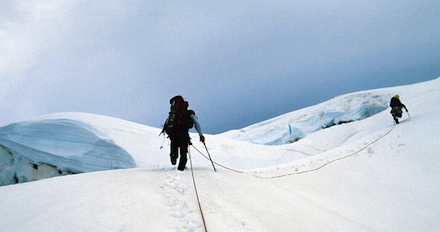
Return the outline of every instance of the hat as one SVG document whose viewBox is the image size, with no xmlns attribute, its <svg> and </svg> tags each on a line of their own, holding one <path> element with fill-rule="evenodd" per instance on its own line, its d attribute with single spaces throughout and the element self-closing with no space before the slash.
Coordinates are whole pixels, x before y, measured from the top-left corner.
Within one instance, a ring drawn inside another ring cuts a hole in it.
<svg viewBox="0 0 440 232">
<path fill-rule="evenodd" d="M 401 97 L 398 95 L 393 96 L 397 99 L 399 99 Z"/>
</svg>

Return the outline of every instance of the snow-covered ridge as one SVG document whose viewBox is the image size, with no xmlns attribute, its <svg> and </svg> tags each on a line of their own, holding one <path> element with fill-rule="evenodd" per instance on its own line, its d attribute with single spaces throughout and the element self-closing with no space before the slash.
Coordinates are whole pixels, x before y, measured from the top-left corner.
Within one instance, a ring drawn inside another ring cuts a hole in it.
<svg viewBox="0 0 440 232">
<path fill-rule="evenodd" d="M 240 130 L 235 130 L 224 133 L 222 135 L 229 138 L 242 140 L 257 144 L 272 145 L 278 145 L 291 143 L 303 138 L 312 133 L 336 125 L 361 120 L 374 115 L 388 108 L 389 100 L 393 94 L 381 91 L 372 90 L 374 91 L 366 91 L 344 95 L 335 98 L 320 104 L 310 107 L 288 113 L 275 118 L 264 121 L 247 127 Z"/>
</svg>

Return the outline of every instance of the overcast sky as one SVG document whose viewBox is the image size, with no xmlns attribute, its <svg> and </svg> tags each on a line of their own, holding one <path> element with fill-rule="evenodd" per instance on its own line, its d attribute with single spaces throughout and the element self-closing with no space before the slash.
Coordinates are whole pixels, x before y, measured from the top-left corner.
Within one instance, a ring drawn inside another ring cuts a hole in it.
<svg viewBox="0 0 440 232">
<path fill-rule="evenodd" d="M 169 99 L 176 95 L 183 95 L 199 118 L 205 133 L 214 134 L 241 128 L 292 111 L 322 102 L 339 95 L 357 91 L 415 83 L 440 77 L 440 2 L 436 0 L 417 1 L 413 0 L 343 0 L 333 1 L 287 0 L 283 1 L 235 0 L 210 1 L 200 0 L 182 1 L 96 0 L 92 1 L 72 0 L 2 0 L 0 6 L 0 125 L 55 112 L 88 112 L 120 118 L 158 128 L 162 125 L 169 111 Z M 404 93 L 399 93 L 405 102 Z"/>
</svg>

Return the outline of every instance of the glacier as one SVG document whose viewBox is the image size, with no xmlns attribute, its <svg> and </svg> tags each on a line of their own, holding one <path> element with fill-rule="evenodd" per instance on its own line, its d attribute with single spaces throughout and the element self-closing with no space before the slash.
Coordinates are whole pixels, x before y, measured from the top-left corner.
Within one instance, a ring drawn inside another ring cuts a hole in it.
<svg viewBox="0 0 440 232">
<path fill-rule="evenodd" d="M 159 129 L 104 116 L 77 112 L 69 112 L 42 116 L 38 118 L 26 121 L 14 123 L 0 128 L 0 186 L 37 180 L 56 176 L 107 170 L 151 166 L 151 162 L 163 158 L 157 157 L 153 160 L 146 160 L 145 152 L 157 153 L 153 146 L 148 147 L 148 143 L 156 139 L 153 134 L 159 134 Z M 392 94 L 382 90 L 373 90 L 343 95 L 317 105 L 289 113 L 245 128 L 224 133 L 219 136 L 231 140 L 224 143 L 234 144 L 238 141 L 264 145 L 277 145 L 290 144 L 318 131 L 336 125 L 362 120 L 372 116 L 388 108 L 388 102 Z M 267 165 L 275 165 L 285 162 L 303 158 L 313 152 L 302 152 L 286 147 L 279 147 L 277 154 L 272 157 L 258 157 L 265 161 L 258 165 L 251 166 L 247 168 L 261 168 Z M 241 152 L 258 151 L 268 149 L 263 147 L 246 146 Z M 236 161 L 236 165 L 243 165 L 247 162 L 244 158 Z M 165 156 L 167 148 L 160 152 Z M 142 141 L 137 141 L 139 138 L 146 138 Z"/>
<path fill-rule="evenodd" d="M 428 82 L 340 96 L 348 104 L 350 96 L 379 96 L 375 99 L 399 94 L 410 111 L 411 117 L 405 113 L 400 124 L 394 125 L 388 109 L 365 119 L 321 129 L 295 142 L 276 146 L 252 143 L 259 135 L 247 135 L 247 141 L 228 138 L 222 135 L 205 135 L 207 145 L 214 162 L 243 172 L 237 173 L 219 166 L 215 173 L 210 163 L 192 147 L 204 151 L 203 145 L 195 140 L 190 148 L 192 164 L 185 172 L 179 172 L 169 161 L 169 149 L 160 149 L 161 144 L 166 148 L 163 138 L 158 136 L 160 129 L 100 115 L 80 113 L 62 113 L 44 116 L 9 126 L 19 128 L 25 125 L 31 138 L 17 135 L 15 139 L 32 144 L 39 140 L 53 146 L 58 141 L 83 141 L 77 137 L 79 130 L 86 138 L 110 141 L 110 146 L 120 147 L 130 154 L 136 167 L 132 168 L 98 171 L 57 177 L 0 187 L 0 229 L 9 231 L 204 231 L 199 206 L 203 209 L 207 227 L 209 231 L 379 231 L 440 231 L 439 215 L 440 201 L 438 197 L 440 190 L 440 160 L 438 145 L 440 126 L 438 119 L 440 108 L 435 107 L 440 96 L 440 78 Z M 59 165 L 45 164 L 30 156 L 26 158 L 0 143 L 3 147 L 0 152 L 1 163 L 10 162 L 11 158 L 24 160 L 30 158 L 32 163 L 26 164 L 30 171 L 46 169 L 48 174 L 57 174 Z M 62 133 L 45 141 L 27 125 L 36 124 L 49 124 L 63 121 L 73 128 L 74 136 Z M 325 112 L 326 105 L 339 104 L 331 101 L 310 107 L 301 115 L 314 115 L 308 111 Z M 78 166 L 71 157 L 50 157 L 50 162 L 62 159 L 71 167 Z M 367 99 L 359 97 L 357 103 L 351 101 L 352 113 Z M 261 125 L 260 132 L 271 131 L 273 125 Z M 60 154 L 68 154 L 67 146 L 47 150 L 61 150 Z M 197 204 L 194 192 L 196 184 L 201 202 Z M 101 165 L 105 168 L 112 169 L 112 165 Z M 292 112 L 293 119 L 299 113 Z M 4 164 L 1 168 L 13 168 Z"/>
</svg>

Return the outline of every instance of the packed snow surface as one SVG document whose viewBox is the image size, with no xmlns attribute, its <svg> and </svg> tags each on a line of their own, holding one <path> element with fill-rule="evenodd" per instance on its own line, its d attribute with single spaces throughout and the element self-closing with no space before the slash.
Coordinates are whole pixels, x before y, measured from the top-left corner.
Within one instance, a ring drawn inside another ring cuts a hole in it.
<svg viewBox="0 0 440 232">
<path fill-rule="evenodd" d="M 205 147 L 194 139 L 190 150 L 196 186 L 208 231 L 440 231 L 440 153 L 438 142 L 440 136 L 439 107 L 436 107 L 440 98 L 440 78 L 432 81 L 411 85 L 349 94 L 239 130 L 217 135 L 206 135 L 206 143 L 217 168 L 215 173 L 210 162 L 199 153 L 206 155 Z M 0 171 L 2 180 L 11 175 L 18 182 L 58 175 L 62 176 L 0 187 L 0 231 L 205 231 L 196 197 L 189 162 L 186 171 L 180 173 L 169 161 L 169 144 L 158 136 L 161 130 L 114 118 L 82 113 L 61 113 L 0 127 Z M 398 93 L 410 111 L 404 114 L 400 124 L 394 125 L 388 110 L 384 110 L 390 97 Z M 296 131 L 302 131 L 301 139 L 294 139 Z M 71 172 L 84 174 L 64 175 Z"/>
</svg>

